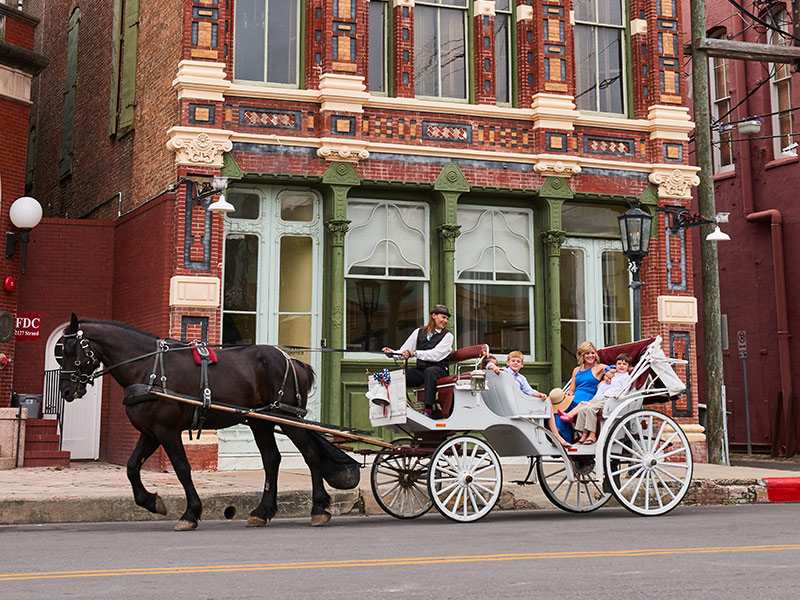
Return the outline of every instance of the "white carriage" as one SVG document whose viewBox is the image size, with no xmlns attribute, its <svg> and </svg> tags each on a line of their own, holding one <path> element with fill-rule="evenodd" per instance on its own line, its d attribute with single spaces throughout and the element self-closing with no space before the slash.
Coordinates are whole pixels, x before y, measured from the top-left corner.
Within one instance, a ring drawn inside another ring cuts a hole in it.
<svg viewBox="0 0 800 600">
<path fill-rule="evenodd" d="M 617 399 L 605 401 L 597 443 L 563 448 L 547 428 L 552 404 L 523 394 L 508 372 L 498 374 L 480 369 L 481 358 L 488 352 L 488 346 L 474 346 L 451 353 L 450 363 L 458 363 L 456 374 L 438 381 L 438 418 L 431 418 L 407 405 L 403 378 L 396 376 L 389 383 L 387 406 L 370 405 L 372 426 L 385 426 L 405 436 L 376 455 L 371 472 L 371 486 L 377 502 L 388 514 L 402 519 L 420 517 L 433 506 L 446 517 L 459 522 L 477 521 L 488 514 L 500 499 L 503 474 L 499 457 L 531 457 L 526 483 L 535 483 L 537 478 L 549 500 L 563 510 L 580 513 L 593 511 L 607 503 L 612 496 L 623 506 L 638 515 L 662 515 L 679 505 L 691 484 L 693 465 L 689 440 L 676 421 L 660 411 L 645 408 L 648 404 L 668 401 L 684 392 L 685 386 L 672 367 L 682 361 L 665 357 L 659 338 L 599 350 L 601 361 L 612 364 L 618 353 L 629 353 L 635 362 L 630 385 Z"/>
</svg>

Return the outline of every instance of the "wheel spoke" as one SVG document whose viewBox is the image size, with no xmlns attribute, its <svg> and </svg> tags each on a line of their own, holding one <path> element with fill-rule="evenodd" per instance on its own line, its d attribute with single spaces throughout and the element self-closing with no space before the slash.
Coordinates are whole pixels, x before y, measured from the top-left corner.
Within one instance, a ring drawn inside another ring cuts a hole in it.
<svg viewBox="0 0 800 600">
<path fill-rule="evenodd" d="M 614 476 L 629 472 L 632 470 L 636 469 L 641 468 L 641 464 L 635 463 L 637 464 L 632 464 L 628 466 L 611 472 L 610 475 L 614 475 Z"/>
<path fill-rule="evenodd" d="M 637 471 L 619 488 L 619 492 L 624 492 L 627 487 L 638 477 L 643 470 L 642 465 L 637 465 Z"/>
<path fill-rule="evenodd" d="M 669 493 L 673 500 L 677 497 L 676 496 L 672 491 L 669 486 L 663 479 L 660 474 L 658 470 L 654 470 L 654 474 L 656 478 L 658 478 L 659 481 L 665 490 Z"/>
<path fill-rule="evenodd" d="M 663 460 L 667 458 L 676 454 L 683 453 L 681 452 L 685 453 L 687 449 L 686 448 L 682 446 L 682 447 L 676 449 L 665 454 L 659 456 L 659 458 Z"/>
<path fill-rule="evenodd" d="M 681 486 L 684 482 L 684 481 L 668 471 L 659 465 L 656 468 L 657 471 L 667 476 L 672 479 L 676 482 L 681 484 Z"/>
<path fill-rule="evenodd" d="M 641 452 L 637 451 L 623 443 L 621 440 L 615 440 L 613 447 L 620 446 L 625 450 L 629 452 L 631 456 L 623 456 L 619 455 L 615 457 L 626 460 L 632 457 L 635 458 L 641 456 Z"/>
</svg>

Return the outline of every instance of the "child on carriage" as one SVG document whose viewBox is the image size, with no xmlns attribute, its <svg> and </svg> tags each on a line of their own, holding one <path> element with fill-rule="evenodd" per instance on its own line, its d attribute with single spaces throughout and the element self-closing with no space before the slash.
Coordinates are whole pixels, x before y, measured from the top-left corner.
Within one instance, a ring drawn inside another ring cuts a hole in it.
<svg viewBox="0 0 800 600">
<path fill-rule="evenodd" d="M 519 351 L 513 351 L 508 354 L 505 369 L 498 366 L 496 357 L 490 354 L 485 357 L 483 361 L 483 368 L 490 370 L 497 374 L 503 371 L 508 372 L 519 386 L 521 391 L 527 395 L 542 399 L 546 399 L 547 395 L 538 391 L 531 387 L 524 375 L 519 372 L 524 364 L 524 355 Z M 550 430 L 564 447 L 569 447 L 570 445 L 561 435 L 558 430 L 554 416 L 551 414 L 548 424 Z"/>
<path fill-rule="evenodd" d="M 605 372 L 603 382 L 599 384 L 595 396 L 588 402 L 581 403 L 566 413 L 559 409 L 557 413 L 562 421 L 574 423 L 574 429 L 580 433 L 579 444 L 594 444 L 597 440 L 597 434 L 598 418 L 607 398 L 614 398 L 620 395 L 629 385 L 631 378 L 630 371 L 633 366 L 633 360 L 629 354 L 621 353 L 615 358 L 615 368 L 608 367 Z"/>
</svg>

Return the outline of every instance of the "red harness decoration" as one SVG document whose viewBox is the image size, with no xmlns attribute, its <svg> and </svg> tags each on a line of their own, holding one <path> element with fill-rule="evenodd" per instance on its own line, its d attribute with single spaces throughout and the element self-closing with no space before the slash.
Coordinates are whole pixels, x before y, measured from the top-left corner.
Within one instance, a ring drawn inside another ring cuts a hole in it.
<svg viewBox="0 0 800 600">
<path fill-rule="evenodd" d="M 196 365 L 201 365 L 202 359 L 201 353 L 198 348 L 198 342 L 192 342 L 192 353 L 194 361 Z M 217 357 L 213 349 L 209 347 L 203 345 L 202 347 L 208 354 L 208 358 L 209 362 L 213 363 L 217 363 Z"/>
</svg>

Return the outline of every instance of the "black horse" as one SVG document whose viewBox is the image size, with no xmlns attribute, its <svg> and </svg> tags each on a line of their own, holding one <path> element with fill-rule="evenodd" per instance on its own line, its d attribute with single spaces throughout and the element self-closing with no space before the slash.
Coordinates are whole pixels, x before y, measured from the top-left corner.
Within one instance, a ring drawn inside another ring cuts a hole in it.
<svg viewBox="0 0 800 600">
<path fill-rule="evenodd" d="M 126 414 L 141 436 L 127 463 L 127 474 L 131 483 L 136 504 L 154 513 L 166 514 L 166 507 L 158 494 L 149 492 L 141 482 L 141 466 L 159 447 L 163 447 L 185 491 L 188 507 L 174 528 L 181 531 L 196 529 L 203 507 L 191 479 L 191 471 L 182 442 L 181 432 L 197 425 L 196 406 L 148 394 L 128 394 L 133 389 L 170 392 L 201 399 L 206 388 L 212 391 L 212 401 L 249 409 L 268 409 L 303 415 L 308 391 L 315 380 L 311 366 L 290 357 L 274 346 L 259 345 L 224 348 L 216 351 L 217 363 L 207 365 L 207 386 L 201 383 L 201 371 L 188 344 L 160 338 L 122 323 L 94 320 L 79 320 L 73 313 L 70 324 L 64 330 L 60 393 L 67 402 L 82 397 L 100 370 L 101 362 L 126 392 Z M 358 484 L 358 464 L 316 432 L 283 424 L 282 430 L 301 452 L 311 472 L 312 484 L 311 524 L 316 527 L 330 520 L 329 506 L 330 498 L 324 487 L 323 478 L 334 487 L 351 488 Z M 266 478 L 261 501 L 247 519 L 247 526 L 264 526 L 276 513 L 278 467 L 281 459 L 274 435 L 274 423 L 211 409 L 204 414 L 204 427 L 211 429 L 222 429 L 245 421 L 251 429 L 261 455 Z"/>
</svg>

